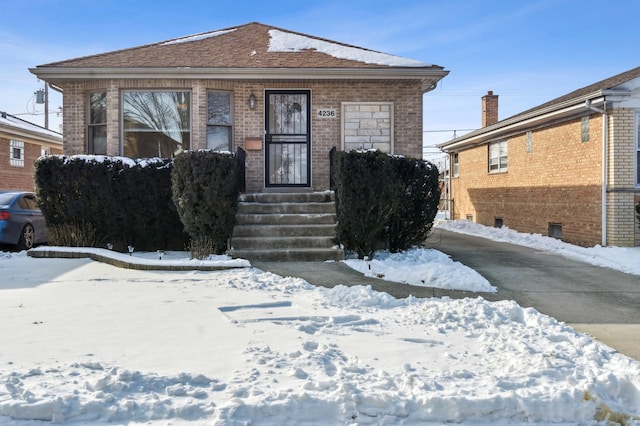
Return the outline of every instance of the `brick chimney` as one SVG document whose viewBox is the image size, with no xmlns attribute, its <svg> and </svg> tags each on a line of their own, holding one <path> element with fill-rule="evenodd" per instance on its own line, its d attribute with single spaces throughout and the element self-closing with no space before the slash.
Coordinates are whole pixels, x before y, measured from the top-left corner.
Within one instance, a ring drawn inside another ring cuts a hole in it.
<svg viewBox="0 0 640 426">
<path fill-rule="evenodd" d="M 482 97 L 482 127 L 489 126 L 498 122 L 498 95 L 494 95 L 492 91 L 488 91 L 486 95 Z"/>
</svg>

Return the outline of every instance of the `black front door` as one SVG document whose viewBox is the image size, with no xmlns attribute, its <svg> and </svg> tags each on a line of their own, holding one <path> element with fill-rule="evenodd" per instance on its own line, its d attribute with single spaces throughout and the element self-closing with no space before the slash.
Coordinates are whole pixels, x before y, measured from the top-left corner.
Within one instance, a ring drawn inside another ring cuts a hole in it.
<svg viewBox="0 0 640 426">
<path fill-rule="evenodd" d="M 310 110 L 310 90 L 266 90 L 265 114 L 266 132 L 265 139 L 266 143 L 265 150 L 265 187 L 310 187 L 310 127 L 311 123 Z"/>
</svg>

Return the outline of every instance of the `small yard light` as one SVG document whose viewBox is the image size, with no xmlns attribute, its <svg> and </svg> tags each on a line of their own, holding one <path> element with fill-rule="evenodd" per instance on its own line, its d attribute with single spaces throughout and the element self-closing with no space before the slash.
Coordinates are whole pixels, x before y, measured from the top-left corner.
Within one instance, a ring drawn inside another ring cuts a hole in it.
<svg viewBox="0 0 640 426">
<path fill-rule="evenodd" d="M 129 245 L 128 247 L 128 251 L 130 255 L 131 256 L 134 251 L 134 246 Z"/>
<path fill-rule="evenodd" d="M 255 110 L 257 103 L 257 99 L 254 93 L 252 91 L 250 95 L 248 101 L 250 110 Z"/>
<path fill-rule="evenodd" d="M 107 242 L 107 246 L 108 250 L 112 250 L 113 249 L 113 245 L 110 241 L 108 244 Z"/>
<path fill-rule="evenodd" d="M 165 251 L 163 250 L 157 250 L 158 256 L 159 256 L 159 260 L 161 260 L 163 255 L 165 255 Z"/>
</svg>

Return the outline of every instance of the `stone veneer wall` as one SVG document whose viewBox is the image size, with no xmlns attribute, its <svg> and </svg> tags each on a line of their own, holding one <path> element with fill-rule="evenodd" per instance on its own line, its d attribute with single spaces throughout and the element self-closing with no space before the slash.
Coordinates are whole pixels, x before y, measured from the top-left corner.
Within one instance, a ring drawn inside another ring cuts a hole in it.
<svg viewBox="0 0 640 426">
<path fill-rule="evenodd" d="M 342 102 L 342 150 L 367 149 L 376 149 L 386 153 L 394 153 L 393 138 L 393 103 L 387 102 L 365 102 L 361 103 L 353 102 Z"/>
</svg>

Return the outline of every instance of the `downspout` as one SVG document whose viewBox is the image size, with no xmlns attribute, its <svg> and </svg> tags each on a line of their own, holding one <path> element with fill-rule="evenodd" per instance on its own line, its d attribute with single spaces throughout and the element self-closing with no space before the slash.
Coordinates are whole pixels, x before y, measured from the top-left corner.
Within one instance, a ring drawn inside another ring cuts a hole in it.
<svg viewBox="0 0 640 426">
<path fill-rule="evenodd" d="M 602 133 L 602 191 L 601 195 L 602 199 L 602 238 L 601 245 L 606 248 L 607 244 L 607 149 L 608 115 L 606 109 L 606 100 L 603 105 L 603 109 L 597 108 L 591 105 L 591 101 L 587 100 L 585 103 L 586 108 L 592 111 L 603 114 Z"/>
</svg>

